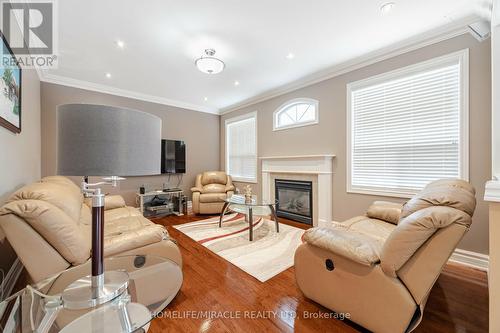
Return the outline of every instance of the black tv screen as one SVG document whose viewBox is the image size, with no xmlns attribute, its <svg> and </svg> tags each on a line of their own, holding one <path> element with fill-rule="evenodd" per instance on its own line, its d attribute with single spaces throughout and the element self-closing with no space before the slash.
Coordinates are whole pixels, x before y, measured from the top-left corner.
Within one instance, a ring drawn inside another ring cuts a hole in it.
<svg viewBox="0 0 500 333">
<path fill-rule="evenodd" d="M 169 140 L 163 139 L 161 146 L 161 174 L 184 174 L 186 171 L 186 154 L 185 145 L 184 141 L 173 140 Z"/>
</svg>

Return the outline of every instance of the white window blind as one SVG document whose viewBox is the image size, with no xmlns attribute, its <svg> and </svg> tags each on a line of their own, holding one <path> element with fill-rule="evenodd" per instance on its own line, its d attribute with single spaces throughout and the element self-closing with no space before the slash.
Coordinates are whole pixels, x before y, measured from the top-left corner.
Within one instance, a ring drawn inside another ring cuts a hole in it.
<svg viewBox="0 0 500 333">
<path fill-rule="evenodd" d="M 243 118 L 230 119 L 226 121 L 226 169 L 228 174 L 232 176 L 234 180 L 241 181 L 255 182 L 257 177 L 257 162 L 256 139 L 256 116 L 254 112 L 253 114 L 244 116 Z"/>
<path fill-rule="evenodd" d="M 414 194 L 429 182 L 441 178 L 467 178 L 467 120 L 463 96 L 465 80 L 462 76 L 466 54 L 460 54 L 406 68 L 395 73 L 350 85 L 349 89 L 350 99 L 350 170 L 348 185 L 349 190 L 353 192 L 406 196 Z"/>
</svg>

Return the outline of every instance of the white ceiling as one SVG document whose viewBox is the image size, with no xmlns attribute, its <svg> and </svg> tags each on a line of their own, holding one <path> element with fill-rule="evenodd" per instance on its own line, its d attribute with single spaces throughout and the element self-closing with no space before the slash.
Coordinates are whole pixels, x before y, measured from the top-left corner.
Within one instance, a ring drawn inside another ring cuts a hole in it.
<svg viewBox="0 0 500 333">
<path fill-rule="evenodd" d="M 422 35 L 460 25 L 474 17 L 479 3 L 475 0 L 226 0 L 151 0 L 147 1 L 127 0 L 58 0 L 59 22 L 59 68 L 44 73 L 44 80 L 95 89 L 210 112 L 226 109 L 316 73 L 320 73 L 363 56 Z M 206 48 L 215 48 L 217 56 L 227 64 L 223 73 L 211 76 L 197 71 L 194 62 Z M 380 12 L 381 4 L 392 1 L 397 5 L 387 16 Z M 117 47 L 116 40 L 124 40 L 124 50 Z M 291 61 L 285 57 L 291 51 L 296 57 Z M 235 80 L 240 82 L 239 86 L 234 85 Z M 111 78 L 105 76 L 109 71 Z"/>
</svg>

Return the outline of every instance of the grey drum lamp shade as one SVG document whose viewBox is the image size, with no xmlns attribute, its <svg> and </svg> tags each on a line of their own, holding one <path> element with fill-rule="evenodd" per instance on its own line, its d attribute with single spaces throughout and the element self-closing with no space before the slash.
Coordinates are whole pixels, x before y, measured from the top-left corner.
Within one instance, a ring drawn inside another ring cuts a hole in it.
<svg viewBox="0 0 500 333">
<path fill-rule="evenodd" d="M 132 176 L 160 174 L 161 160 L 161 119 L 156 116 L 146 113 L 129 109 L 102 105 L 80 104 L 68 104 L 57 107 L 57 171 L 59 175 L 76 176 Z"/>
</svg>

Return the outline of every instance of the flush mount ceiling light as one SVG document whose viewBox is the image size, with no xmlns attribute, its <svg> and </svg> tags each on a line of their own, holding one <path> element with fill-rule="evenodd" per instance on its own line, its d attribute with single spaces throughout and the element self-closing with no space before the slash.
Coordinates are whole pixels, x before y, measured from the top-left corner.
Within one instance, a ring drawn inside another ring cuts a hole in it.
<svg viewBox="0 0 500 333">
<path fill-rule="evenodd" d="M 215 49 L 206 49 L 204 55 L 196 60 L 195 63 L 198 69 L 203 72 L 209 74 L 216 74 L 222 72 L 225 67 L 225 65 L 223 61 L 213 56 L 215 55 Z"/>
<path fill-rule="evenodd" d="M 381 13 L 383 14 L 387 14 L 394 8 L 395 4 L 394 2 L 386 2 L 388 3 L 384 3 L 380 8 Z"/>
</svg>

